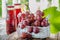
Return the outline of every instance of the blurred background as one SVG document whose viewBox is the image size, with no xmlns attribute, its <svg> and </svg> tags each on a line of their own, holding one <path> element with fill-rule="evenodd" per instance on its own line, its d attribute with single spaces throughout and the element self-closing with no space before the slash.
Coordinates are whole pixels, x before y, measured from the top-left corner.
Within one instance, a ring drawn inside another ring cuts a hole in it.
<svg viewBox="0 0 60 40">
<path fill-rule="evenodd" d="M 54 40 L 58 39 L 57 40 L 60 39 L 60 32 L 59 31 L 60 31 L 60 0 L 0 0 L 0 39 L 2 36 L 5 37 L 5 35 L 8 36 L 6 35 L 6 15 L 7 15 L 7 10 L 6 10 L 6 7 L 7 5 L 13 5 L 14 3 L 28 4 L 28 7 L 26 9 L 28 9 L 29 6 L 29 10 L 34 13 L 37 10 L 38 6 L 40 8 L 40 10 L 45 12 L 45 15 L 46 17 L 49 17 L 48 19 L 49 19 L 49 22 L 50 22 L 50 36 L 51 38 L 54 38 Z M 28 1 L 28 3 L 25 2 Z M 55 39 L 55 38 L 57 38 Z M 29 3 L 29 4 L 28 3 Z M 5 6 L 5 7 L 4 6 Z M 49 16 L 48 16 L 49 15 Z"/>
</svg>

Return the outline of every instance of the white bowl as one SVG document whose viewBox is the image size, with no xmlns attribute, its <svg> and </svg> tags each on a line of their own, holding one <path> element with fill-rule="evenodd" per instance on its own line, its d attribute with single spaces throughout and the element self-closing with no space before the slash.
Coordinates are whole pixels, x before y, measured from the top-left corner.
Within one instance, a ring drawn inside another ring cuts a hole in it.
<svg viewBox="0 0 60 40">
<path fill-rule="evenodd" d="M 37 34 L 36 35 L 33 31 L 32 35 L 34 36 L 31 37 L 36 38 L 44 38 L 49 37 L 50 33 L 50 32 L 49 28 L 50 30 L 49 26 L 47 27 L 38 27 L 41 29 L 39 33 Z"/>
<path fill-rule="evenodd" d="M 31 33 L 33 38 L 45 38 L 50 36 L 50 27 L 48 26 L 46 27 L 37 27 L 40 28 L 40 32 L 36 34 L 33 32 Z M 27 27 L 23 29 L 19 28 L 17 29 L 18 35 L 18 36 L 23 32 L 27 32 L 28 34 Z"/>
</svg>

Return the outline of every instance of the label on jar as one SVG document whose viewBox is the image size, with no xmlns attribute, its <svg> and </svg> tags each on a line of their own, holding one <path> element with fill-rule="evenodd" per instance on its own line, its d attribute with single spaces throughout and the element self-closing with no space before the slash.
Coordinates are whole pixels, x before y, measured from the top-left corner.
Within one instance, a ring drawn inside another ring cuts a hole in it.
<svg viewBox="0 0 60 40">
<path fill-rule="evenodd" d="M 14 8 L 6 8 L 9 10 L 14 10 Z"/>
<path fill-rule="evenodd" d="M 15 4 L 15 9 L 18 9 L 22 7 L 20 5 L 16 6 Z"/>
</svg>

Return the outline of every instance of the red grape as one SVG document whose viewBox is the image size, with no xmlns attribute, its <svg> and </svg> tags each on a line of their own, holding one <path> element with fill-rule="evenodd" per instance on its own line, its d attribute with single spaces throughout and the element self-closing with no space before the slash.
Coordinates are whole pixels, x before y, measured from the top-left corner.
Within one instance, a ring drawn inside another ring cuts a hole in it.
<svg viewBox="0 0 60 40">
<path fill-rule="evenodd" d="M 35 17 L 34 16 L 33 12 L 31 15 L 30 13 L 31 17 Z"/>
<path fill-rule="evenodd" d="M 28 25 L 29 23 L 27 20 L 23 20 L 23 23 L 24 25 Z"/>
<path fill-rule="evenodd" d="M 31 36 L 33 35 L 23 32 L 22 33 L 20 36 L 20 38 L 24 39 L 29 38 L 33 37 Z"/>
<path fill-rule="evenodd" d="M 40 32 L 39 30 L 41 30 L 37 27 L 34 27 L 33 32 L 36 33 L 36 34 Z"/>
<path fill-rule="evenodd" d="M 36 17 L 36 21 L 37 20 L 41 21 L 42 19 L 42 17 L 37 15 Z"/>
<path fill-rule="evenodd" d="M 27 17 L 30 21 L 31 19 L 31 15 L 28 15 L 28 17 Z"/>
<path fill-rule="evenodd" d="M 35 15 L 32 14 L 28 15 L 27 20 L 28 18 L 30 22 L 34 21 L 34 16 Z"/>
<path fill-rule="evenodd" d="M 27 19 L 25 20 L 29 23 L 30 22 L 29 19 Z"/>
<path fill-rule="evenodd" d="M 23 29 L 27 26 L 23 24 L 19 27 L 21 27 L 21 29 Z"/>
<path fill-rule="evenodd" d="M 34 26 L 34 23 L 31 23 L 31 26 Z"/>
<path fill-rule="evenodd" d="M 33 32 L 33 27 L 31 26 L 28 27 L 28 32 L 31 33 Z"/>
<path fill-rule="evenodd" d="M 45 18 L 41 23 L 41 26 L 46 26 L 44 27 L 48 26 L 48 22 Z"/>
<path fill-rule="evenodd" d="M 39 9 L 38 11 L 37 9 L 36 14 L 41 16 L 42 13 Z"/>
<path fill-rule="evenodd" d="M 26 16 L 23 12 L 21 15 L 21 20 L 25 20 Z"/>
<path fill-rule="evenodd" d="M 23 39 L 27 38 L 27 33 L 23 32 L 21 32 L 23 33 L 19 36 Z"/>
<path fill-rule="evenodd" d="M 18 19 L 20 23 L 22 21 L 22 17 L 21 17 Z"/>
<path fill-rule="evenodd" d="M 23 13 L 20 15 L 24 18 L 26 16 L 25 13 Z"/>
<path fill-rule="evenodd" d="M 27 34 L 27 38 L 30 38 L 28 39 L 32 38 L 32 35 L 31 34 Z"/>
<path fill-rule="evenodd" d="M 35 26 L 40 26 L 40 21 L 36 20 L 34 23 Z"/>
<path fill-rule="evenodd" d="M 36 14 L 40 16 L 44 16 L 44 12 L 43 12 L 39 10 L 38 11 L 37 9 Z"/>
<path fill-rule="evenodd" d="M 44 16 L 44 12 L 42 12 L 42 16 Z"/>
<path fill-rule="evenodd" d="M 31 16 L 31 20 L 34 21 L 34 16 L 35 18 L 34 14 L 30 14 Z"/>
<path fill-rule="evenodd" d="M 26 11 L 26 16 L 30 15 L 30 12 L 28 11 Z"/>
</svg>

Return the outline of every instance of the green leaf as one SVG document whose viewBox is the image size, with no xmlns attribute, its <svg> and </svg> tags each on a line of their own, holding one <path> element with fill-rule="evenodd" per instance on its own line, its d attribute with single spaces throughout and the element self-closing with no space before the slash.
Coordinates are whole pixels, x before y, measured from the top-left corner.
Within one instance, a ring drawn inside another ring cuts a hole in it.
<svg viewBox="0 0 60 40">
<path fill-rule="evenodd" d="M 54 26 L 55 25 L 50 25 L 50 32 L 54 34 L 55 34 L 59 32 Z"/>
<path fill-rule="evenodd" d="M 57 7 L 50 7 L 44 10 L 44 11 L 46 18 L 49 14 L 50 16 L 49 20 L 50 24 L 50 29 L 51 33 L 58 33 L 60 30 L 60 11 L 57 10 Z"/>
<path fill-rule="evenodd" d="M 55 13 L 54 12 L 56 11 L 57 7 L 53 6 L 55 7 L 50 7 L 44 10 L 43 10 L 45 14 L 45 16 L 51 15 L 52 17 L 51 13 L 52 14 L 54 15 Z"/>
</svg>

